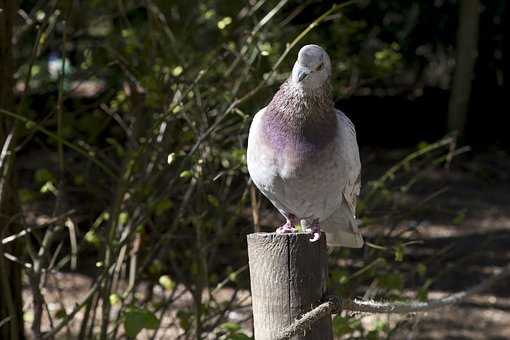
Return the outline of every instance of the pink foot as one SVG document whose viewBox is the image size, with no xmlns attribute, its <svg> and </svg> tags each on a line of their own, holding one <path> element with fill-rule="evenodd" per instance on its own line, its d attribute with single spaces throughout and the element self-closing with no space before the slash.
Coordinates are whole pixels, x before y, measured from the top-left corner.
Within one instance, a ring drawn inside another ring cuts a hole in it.
<svg viewBox="0 0 510 340">
<path fill-rule="evenodd" d="M 291 224 L 289 223 L 288 222 L 281 226 L 282 227 L 277 228 L 276 233 L 280 234 L 287 233 L 294 233 L 298 230 L 297 229 L 289 225 Z"/>
<path fill-rule="evenodd" d="M 315 242 L 319 240 L 320 238 L 321 233 L 320 224 L 318 219 L 314 219 L 316 220 L 313 220 L 311 227 L 308 231 L 312 233 L 312 237 L 310 238 L 310 242 Z"/>
<path fill-rule="evenodd" d="M 293 215 L 289 215 L 288 217 L 286 216 L 287 221 L 286 222 L 286 223 L 278 228 L 277 227 L 276 233 L 280 234 L 287 233 L 294 233 L 298 230 L 294 227 L 296 222 L 296 217 Z"/>
</svg>

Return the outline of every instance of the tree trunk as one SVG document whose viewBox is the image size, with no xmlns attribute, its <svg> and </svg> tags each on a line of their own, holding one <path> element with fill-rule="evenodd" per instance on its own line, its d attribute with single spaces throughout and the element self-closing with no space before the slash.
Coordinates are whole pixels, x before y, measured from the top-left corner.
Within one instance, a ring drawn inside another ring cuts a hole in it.
<svg viewBox="0 0 510 340">
<path fill-rule="evenodd" d="M 505 6 L 503 22 L 504 22 L 503 27 L 504 34 L 503 47 L 503 83 L 506 93 L 510 93 L 510 3 L 505 1 Z"/>
<path fill-rule="evenodd" d="M 450 132 L 457 131 L 460 137 L 464 135 L 472 82 L 474 68 L 477 55 L 479 20 L 480 4 L 479 0 L 459 0 L 459 20 L 456 45 L 456 64 L 454 78 L 449 102 L 448 115 L 448 127 Z"/>
<path fill-rule="evenodd" d="M 4 245 L 0 244 L 0 324 L 4 324 L 0 327 L 0 339 L 15 340 L 24 339 L 24 332 L 23 328 L 21 270 L 20 266 L 6 259 L 3 253 L 9 253 L 19 257 L 22 249 L 19 242 L 14 242 Z M 14 155 L 12 151 L 15 144 L 15 125 L 11 120 L 0 117 L 0 148 L 2 152 L 0 160 L 0 241 L 4 236 L 16 233 L 20 227 L 16 220 L 16 216 L 19 210 L 17 204 L 13 173 Z M 0 0 L 0 109 L 12 111 L 14 104 L 13 83 L 14 85 L 13 74 L 15 70 L 13 57 L 12 36 L 17 7 L 15 0 Z"/>
</svg>

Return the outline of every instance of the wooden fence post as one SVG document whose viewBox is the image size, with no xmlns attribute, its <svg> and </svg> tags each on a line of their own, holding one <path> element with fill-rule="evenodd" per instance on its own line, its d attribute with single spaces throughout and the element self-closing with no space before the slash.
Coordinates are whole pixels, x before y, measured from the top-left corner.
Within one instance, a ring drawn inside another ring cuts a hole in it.
<svg viewBox="0 0 510 340">
<path fill-rule="evenodd" d="M 255 340 L 273 340 L 278 333 L 291 324 L 303 314 L 309 311 L 319 303 L 325 294 L 328 275 L 327 268 L 327 252 L 324 233 L 318 242 L 309 242 L 310 234 L 293 234 L 255 233 L 247 236 L 254 324 Z M 311 329 L 291 339 L 295 340 L 333 340 L 332 333 L 331 317 L 329 316 L 315 323 Z"/>
</svg>

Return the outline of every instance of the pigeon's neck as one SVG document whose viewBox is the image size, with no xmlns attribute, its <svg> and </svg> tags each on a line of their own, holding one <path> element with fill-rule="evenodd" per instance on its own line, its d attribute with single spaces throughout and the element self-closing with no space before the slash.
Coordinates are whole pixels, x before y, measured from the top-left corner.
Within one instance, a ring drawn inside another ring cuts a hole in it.
<svg viewBox="0 0 510 340">
<path fill-rule="evenodd" d="M 306 90 L 297 86 L 290 81 L 286 81 L 280 88 L 266 108 L 264 130 L 269 142 L 278 149 L 283 149 L 289 146 L 299 153 L 314 153 L 332 141 L 335 136 L 337 125 L 337 119 L 333 101 L 329 84 L 314 90 Z"/>
</svg>

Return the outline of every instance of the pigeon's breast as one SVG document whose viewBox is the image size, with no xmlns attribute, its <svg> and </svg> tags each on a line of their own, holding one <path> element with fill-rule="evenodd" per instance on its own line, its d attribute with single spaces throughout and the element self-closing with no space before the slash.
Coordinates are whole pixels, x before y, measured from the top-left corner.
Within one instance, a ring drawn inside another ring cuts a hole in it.
<svg viewBox="0 0 510 340">
<path fill-rule="evenodd" d="M 275 155 L 282 177 L 287 177 L 298 176 L 306 165 L 317 161 L 322 153 L 330 147 L 334 140 L 335 134 L 336 124 L 327 124 L 327 122 L 293 121 L 287 121 L 275 119 L 268 119 L 264 121 L 261 138 L 266 148 L 270 149 L 271 153 Z"/>
<path fill-rule="evenodd" d="M 272 155 L 271 185 L 274 199 L 289 212 L 301 218 L 325 218 L 339 205 L 341 181 L 338 169 L 342 166 L 334 156 L 336 150 L 335 135 L 330 133 L 327 129 L 317 130 L 313 128 L 296 130 L 286 129 L 277 129 L 265 128 L 262 135 L 264 153 Z M 331 125 L 336 128 L 336 124 Z"/>
<path fill-rule="evenodd" d="M 335 146 L 331 144 L 317 152 L 315 156 L 311 157 L 306 161 L 301 161 L 284 166 L 280 175 L 282 179 L 285 192 L 281 199 L 290 209 L 296 211 L 296 215 L 302 218 L 318 218 L 321 220 L 329 216 L 338 206 L 341 197 L 339 191 L 342 185 L 341 171 L 338 171 L 342 166 L 334 156 L 335 150 Z"/>
</svg>

